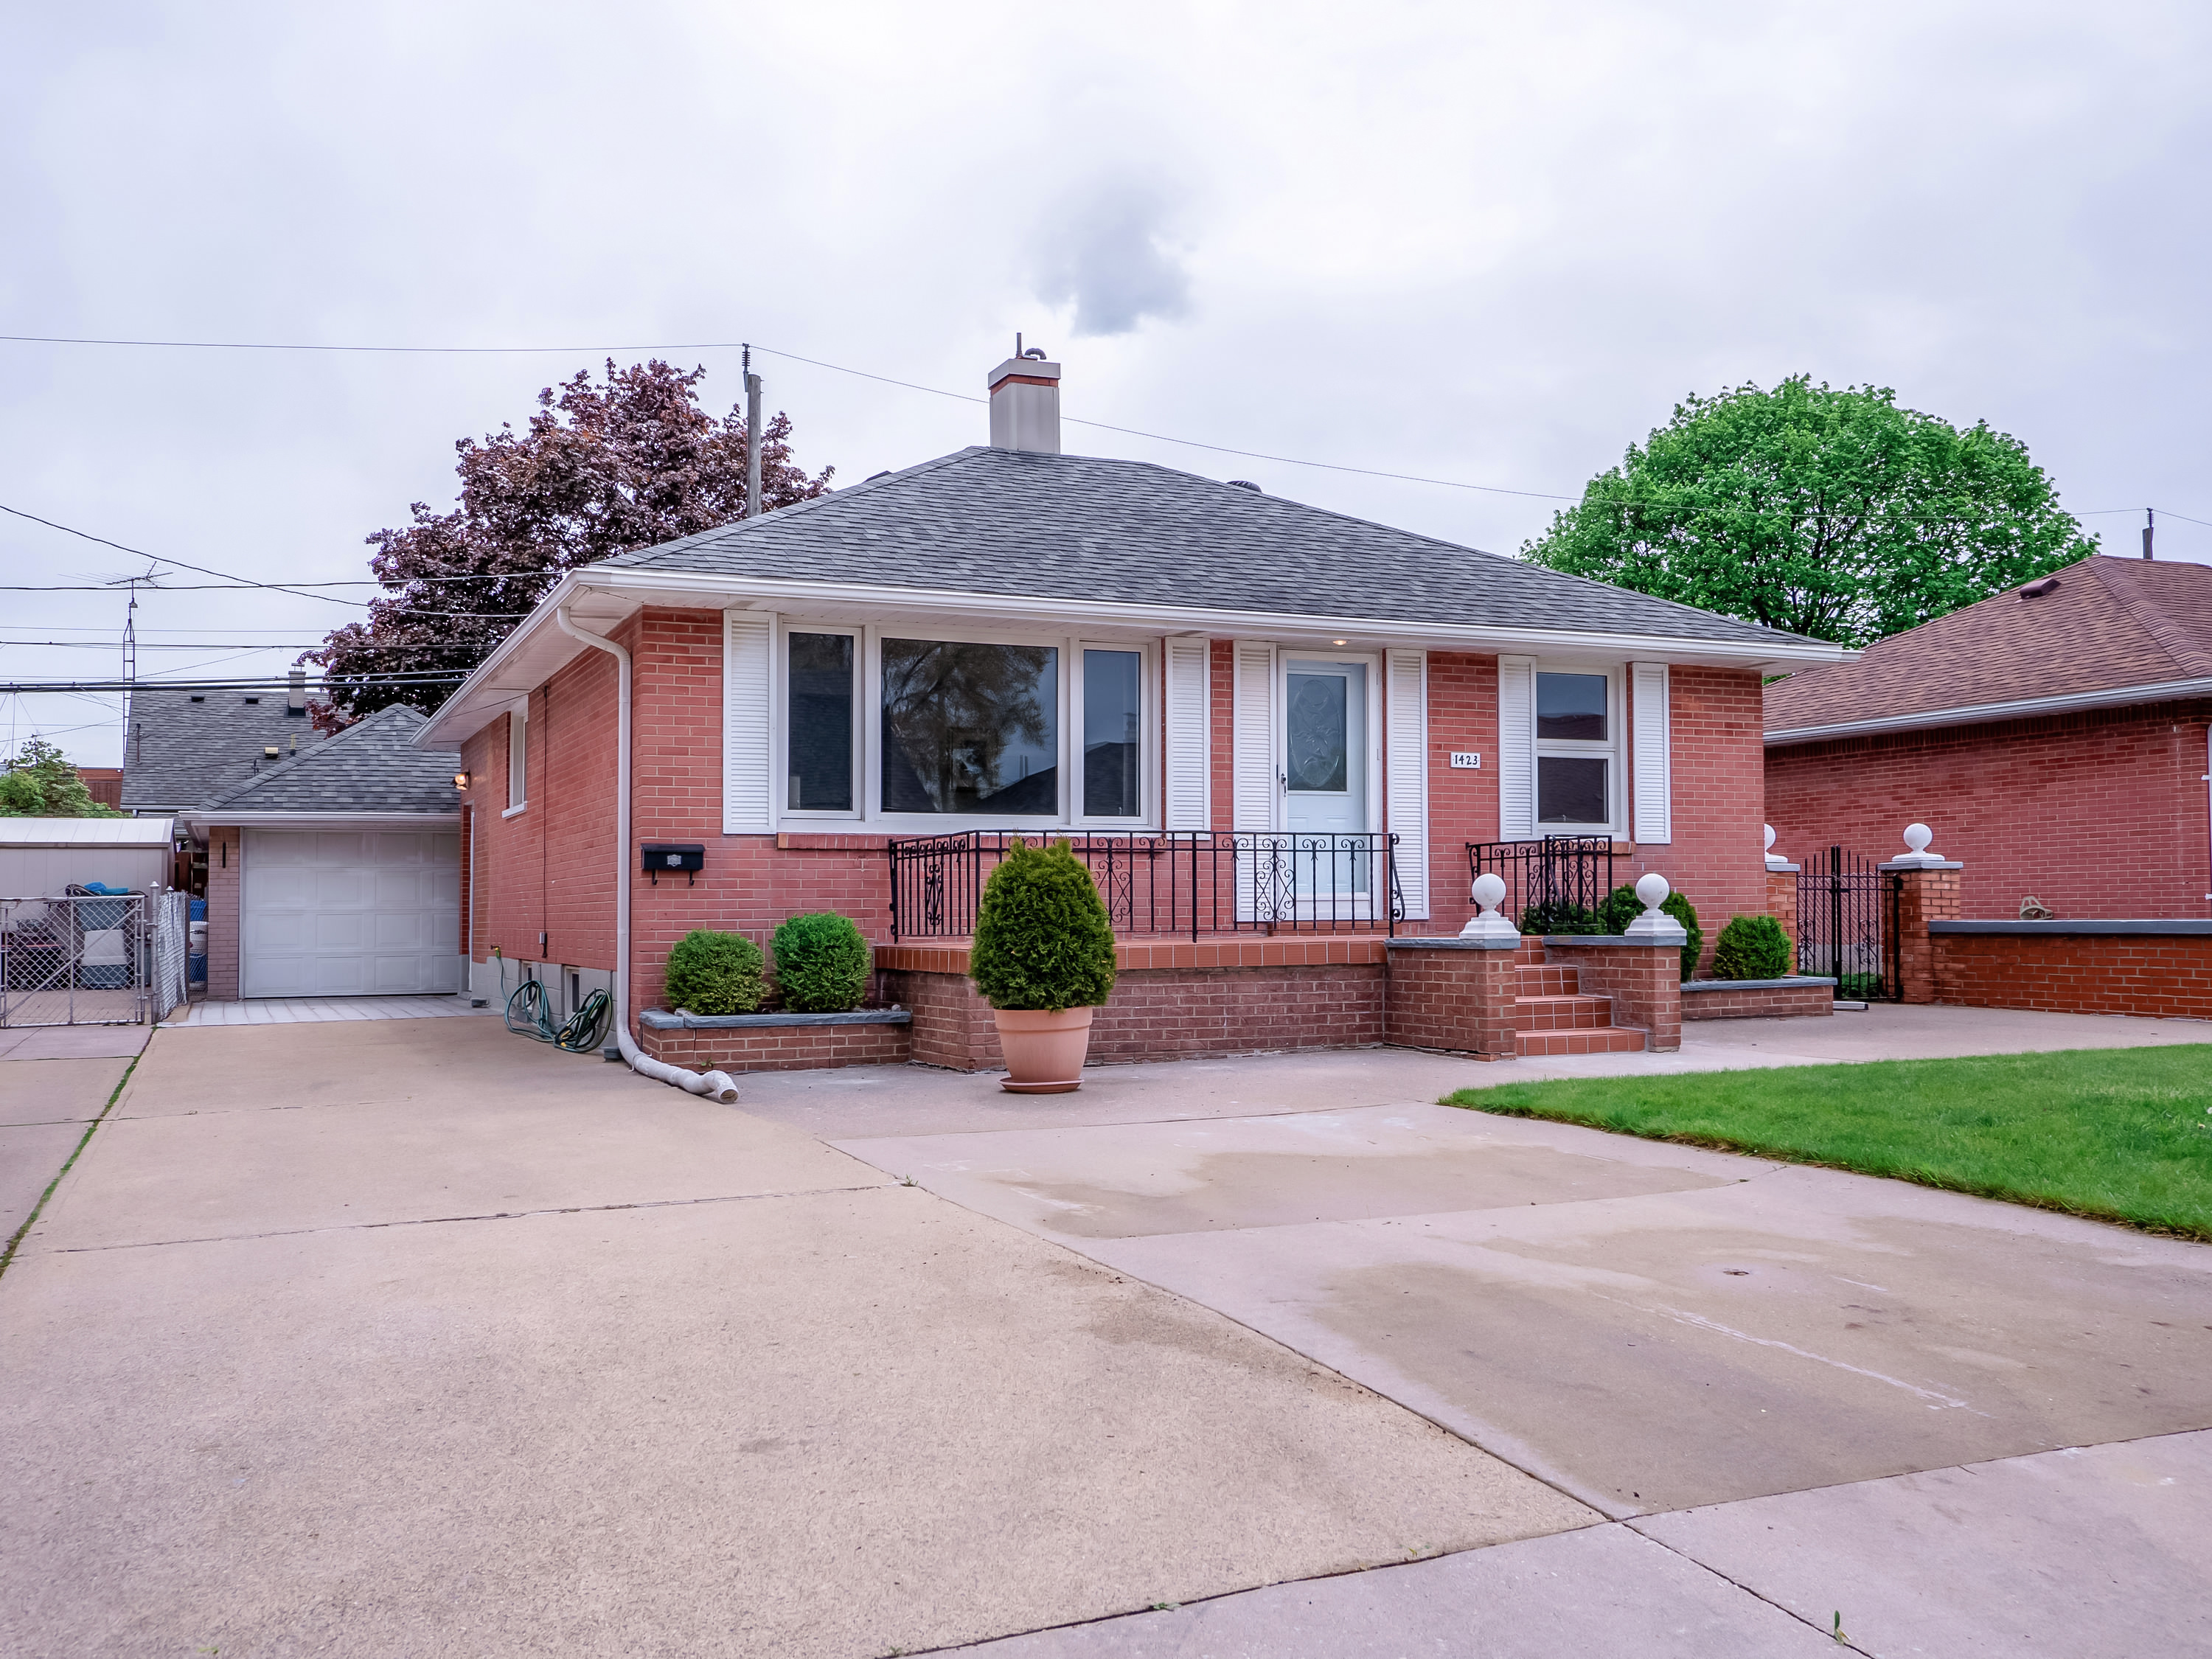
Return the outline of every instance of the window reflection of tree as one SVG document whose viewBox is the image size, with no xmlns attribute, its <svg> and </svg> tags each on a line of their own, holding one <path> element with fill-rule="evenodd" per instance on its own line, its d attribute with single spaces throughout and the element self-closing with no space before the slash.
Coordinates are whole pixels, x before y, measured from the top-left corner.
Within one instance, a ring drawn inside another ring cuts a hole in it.
<svg viewBox="0 0 2212 1659">
<path fill-rule="evenodd" d="M 888 640 L 882 644 L 885 810 L 947 812 L 992 810 L 1051 812 L 1057 809 L 1055 769 L 1048 766 L 1019 779 L 1004 776 L 1010 746 L 1052 751 L 1054 713 L 1045 699 L 1054 685 L 1055 647 Z"/>
</svg>

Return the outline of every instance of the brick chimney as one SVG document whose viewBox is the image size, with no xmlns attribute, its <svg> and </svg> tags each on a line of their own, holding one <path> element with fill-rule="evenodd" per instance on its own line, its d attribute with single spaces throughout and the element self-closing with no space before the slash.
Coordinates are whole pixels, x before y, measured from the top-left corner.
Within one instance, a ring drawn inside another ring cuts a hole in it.
<svg viewBox="0 0 2212 1659">
<path fill-rule="evenodd" d="M 991 447 L 1053 454 L 1061 453 L 1059 384 L 1061 365 L 1045 360 L 1042 348 L 1024 349 L 1018 334 L 1016 356 L 1000 363 L 988 375 Z"/>
<path fill-rule="evenodd" d="M 304 668 L 294 667 L 289 672 L 287 715 L 290 717 L 304 717 L 307 712 L 306 672 Z"/>
</svg>

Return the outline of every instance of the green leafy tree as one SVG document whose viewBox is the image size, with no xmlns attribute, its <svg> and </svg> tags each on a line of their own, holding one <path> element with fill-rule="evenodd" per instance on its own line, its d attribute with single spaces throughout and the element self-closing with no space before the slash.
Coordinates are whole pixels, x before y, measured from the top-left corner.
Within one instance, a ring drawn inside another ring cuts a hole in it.
<svg viewBox="0 0 2212 1659">
<path fill-rule="evenodd" d="M 0 817 L 120 817 L 127 815 L 94 800 L 76 769 L 59 747 L 36 737 L 26 741 L 14 757 L 0 762 Z"/>
<path fill-rule="evenodd" d="M 1909 629 L 2093 554 L 2096 541 L 2058 504 L 2054 487 L 2020 441 L 1981 422 L 1965 429 L 1898 404 L 1890 388 L 1815 386 L 1802 374 L 1765 392 L 1753 384 L 1677 405 L 1668 423 L 1587 486 L 1582 502 L 1557 514 L 1550 531 L 1522 550 L 1533 562 L 1789 631 L 1857 647 Z"/>
</svg>

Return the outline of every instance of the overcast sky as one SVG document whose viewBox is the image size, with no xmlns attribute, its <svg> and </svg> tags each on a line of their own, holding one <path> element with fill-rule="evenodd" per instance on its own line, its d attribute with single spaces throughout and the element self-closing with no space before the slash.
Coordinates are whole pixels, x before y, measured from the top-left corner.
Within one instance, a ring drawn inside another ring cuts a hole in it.
<svg viewBox="0 0 2212 1659">
<path fill-rule="evenodd" d="M 1228 447 L 1536 493 L 1520 495 L 1370 478 L 1071 426 L 1069 449 L 1149 459 L 1507 553 L 1689 393 L 1787 376 L 1890 386 L 1912 407 L 2019 435 L 2111 551 L 2135 551 L 2144 504 L 2212 521 L 2207 453 L 2207 93 L 2212 9 L 2198 4 L 1674 4 L 856 5 L 390 5 L 10 8 L 9 95 L 0 102 L 0 333 L 344 344 L 610 346 L 738 341 L 975 397 L 1019 329 L 1063 362 L 1066 415 Z M 0 502 L 141 549 L 259 580 L 362 577 L 368 532 L 453 498 L 453 441 L 526 416 L 537 390 L 605 354 L 382 356 L 0 343 Z M 851 481 L 987 438 L 982 407 L 770 356 L 757 359 L 804 463 Z M 142 606 L 144 673 L 273 670 L 356 609 L 275 593 L 176 591 Z M 0 641 L 75 640 L 96 648 L 0 644 L 8 680 L 115 673 L 124 601 L 105 592 L 0 594 Z M 0 518 L 0 582 L 95 582 L 143 566 L 118 551 Z M 84 764 L 117 763 L 119 700 L 45 696 L 8 702 L 9 738 L 48 732 Z M 738 398 L 735 350 L 667 350 L 723 409 Z M 2212 560 L 2212 529 L 2161 515 L 2160 556 Z"/>
</svg>

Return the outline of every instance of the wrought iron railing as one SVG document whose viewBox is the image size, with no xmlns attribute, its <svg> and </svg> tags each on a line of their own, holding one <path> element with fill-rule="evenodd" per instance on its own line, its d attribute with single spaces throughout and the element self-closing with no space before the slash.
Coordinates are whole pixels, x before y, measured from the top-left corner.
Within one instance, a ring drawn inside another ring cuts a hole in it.
<svg viewBox="0 0 2212 1659">
<path fill-rule="evenodd" d="M 964 938 L 972 934 L 984 884 L 1014 843 L 1066 841 L 1091 873 L 1117 935 L 1166 936 L 1226 932 L 1394 931 L 1405 911 L 1395 860 L 1395 835 L 1382 833 L 1175 831 L 1066 833 L 1004 830 L 892 838 L 888 844 L 893 939 Z"/>
<path fill-rule="evenodd" d="M 0 1026 L 49 1025 L 99 1023 L 133 1024 L 163 1018 L 183 998 L 186 899 L 179 893 L 87 894 L 78 889 L 64 896 L 0 899 Z"/>
<path fill-rule="evenodd" d="M 1469 880 L 1486 872 L 1498 874 L 1506 884 L 1506 894 L 1498 908 L 1517 925 L 1530 909 L 1542 909 L 1552 921 L 1577 910 L 1595 915 L 1614 886 L 1614 855 L 1610 837 L 1560 836 L 1530 841 L 1466 844 Z"/>
<path fill-rule="evenodd" d="M 1875 860 L 1832 846 L 1825 859 L 1808 858 L 1797 876 L 1798 972 L 1835 978 L 1837 999 L 1859 1001 L 1897 999 L 1900 983 L 1897 927 L 1901 878 L 1880 869 Z"/>
</svg>

